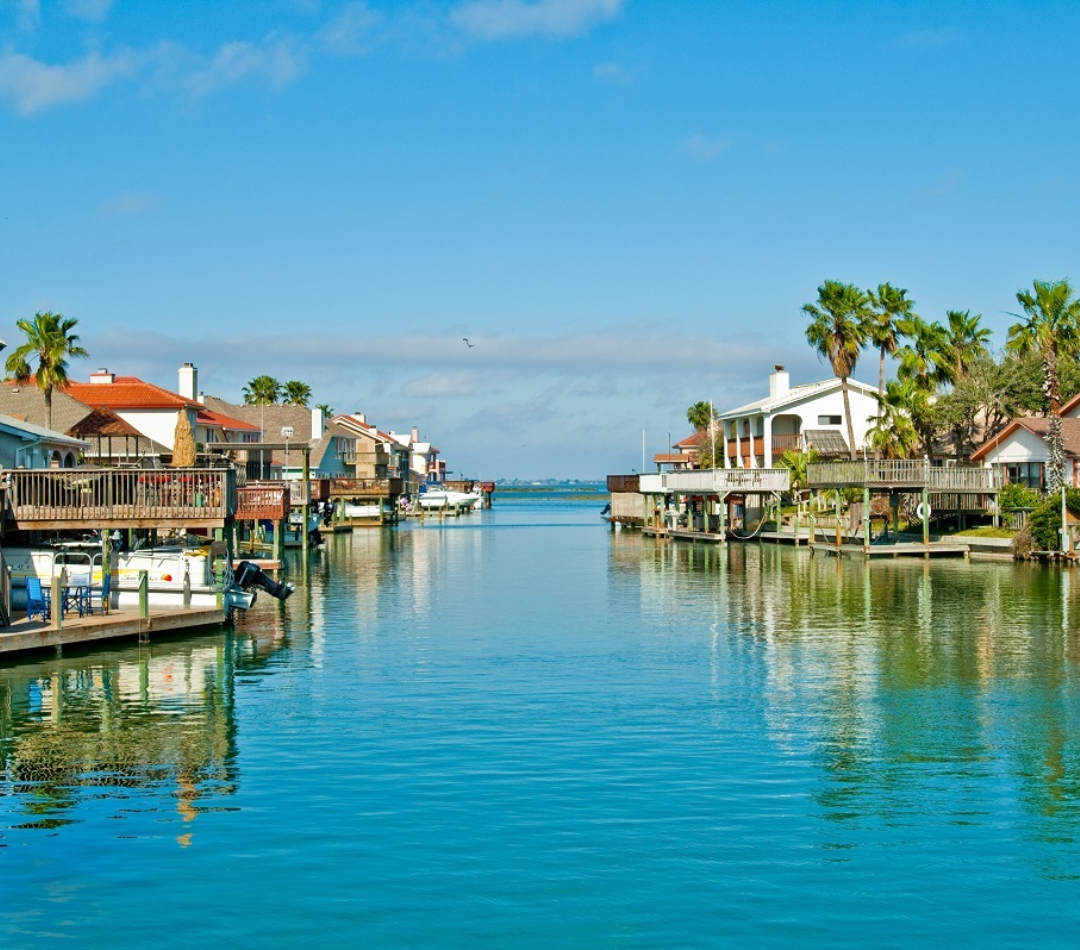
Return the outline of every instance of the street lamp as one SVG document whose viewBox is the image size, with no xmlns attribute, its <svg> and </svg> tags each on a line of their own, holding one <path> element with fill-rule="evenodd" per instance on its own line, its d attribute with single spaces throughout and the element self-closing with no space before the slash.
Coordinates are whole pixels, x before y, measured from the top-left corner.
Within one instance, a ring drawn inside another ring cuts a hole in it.
<svg viewBox="0 0 1080 950">
<path fill-rule="evenodd" d="M 283 474 L 286 478 L 288 477 L 289 455 L 289 440 L 294 436 L 294 428 L 291 426 L 285 426 L 281 428 L 281 433 L 285 441 L 286 446 L 285 451 L 285 468 Z"/>
</svg>

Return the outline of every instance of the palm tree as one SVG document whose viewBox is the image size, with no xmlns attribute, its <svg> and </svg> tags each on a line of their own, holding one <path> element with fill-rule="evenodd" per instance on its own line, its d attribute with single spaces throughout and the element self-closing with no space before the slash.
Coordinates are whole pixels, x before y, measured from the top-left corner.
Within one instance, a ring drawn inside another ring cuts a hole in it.
<svg viewBox="0 0 1080 950">
<path fill-rule="evenodd" d="M 306 407 L 312 395 L 311 387 L 304 383 L 299 381 L 293 380 L 285 383 L 283 389 L 284 402 L 287 404 Z"/>
<path fill-rule="evenodd" d="M 778 466 L 789 469 L 790 475 L 790 488 L 793 493 L 806 489 L 808 481 L 808 466 L 818 461 L 819 456 L 816 449 L 812 448 L 807 452 L 791 449 L 785 450 L 778 460 Z"/>
<path fill-rule="evenodd" d="M 869 334 L 871 343 L 879 349 L 880 356 L 879 369 L 879 393 L 885 394 L 885 366 L 886 356 L 894 354 L 899 346 L 898 321 L 913 316 L 914 302 L 906 297 L 907 290 L 895 288 L 890 283 L 882 283 L 876 291 L 868 292 L 872 309 L 869 319 Z"/>
<path fill-rule="evenodd" d="M 899 332 L 911 342 L 897 350 L 899 361 L 898 376 L 903 379 L 912 379 L 928 393 L 934 393 L 939 385 L 950 380 L 952 372 L 952 366 L 948 352 L 948 333 L 938 322 L 928 322 L 914 314 L 897 322 Z"/>
<path fill-rule="evenodd" d="M 262 375 L 254 378 L 243 388 L 244 402 L 250 405 L 271 405 L 276 404 L 281 394 L 281 384 L 275 379 L 268 375 Z"/>
<path fill-rule="evenodd" d="M 869 446 L 885 458 L 892 459 L 910 458 L 915 456 L 924 440 L 919 428 L 925 429 L 930 410 L 928 393 L 912 379 L 889 380 L 886 385 L 885 392 L 876 396 L 879 406 L 877 415 L 866 420 L 872 425 L 868 433 Z"/>
<path fill-rule="evenodd" d="M 841 381 L 842 391 L 851 458 L 857 459 L 848 387 L 848 379 L 854 370 L 860 350 L 868 339 L 867 317 L 870 312 L 870 301 L 867 295 L 853 285 L 827 280 L 818 289 L 817 304 L 805 304 L 801 310 L 812 318 L 806 332 L 806 338 L 819 354 L 829 360 L 835 374 Z"/>
<path fill-rule="evenodd" d="M 325 404 L 319 404 L 315 407 L 321 410 L 325 419 L 331 419 L 335 414 L 334 410 L 329 405 L 324 403 Z"/>
<path fill-rule="evenodd" d="M 695 431 L 701 432 L 709 428 L 711 422 L 714 418 L 714 413 L 711 403 L 706 401 L 699 401 L 688 408 L 687 413 L 688 422 L 694 427 Z"/>
<path fill-rule="evenodd" d="M 1065 480 L 1065 462 L 1062 438 L 1059 357 L 1076 356 L 1080 348 L 1080 303 L 1067 279 L 1054 282 L 1033 281 L 1034 292 L 1023 290 L 1017 292 L 1017 299 L 1027 316 L 1009 328 L 1006 347 L 1010 352 L 1021 354 L 1037 351 L 1043 362 L 1044 388 L 1049 405 L 1049 425 L 1046 439 L 1049 453 L 1046 484 L 1048 492 L 1058 491 Z"/>
<path fill-rule="evenodd" d="M 947 324 L 944 328 L 945 334 L 945 354 L 951 357 L 950 366 L 950 382 L 955 384 L 966 378 L 976 359 L 988 355 L 987 344 L 991 335 L 991 330 L 979 326 L 981 314 L 972 316 L 969 311 L 959 311 L 951 310 L 946 312 Z"/>
<path fill-rule="evenodd" d="M 38 312 L 32 320 L 18 320 L 16 325 L 26 336 L 26 341 L 9 356 L 6 362 L 6 371 L 15 381 L 26 382 L 33 376 L 37 388 L 44 394 L 47 428 L 52 428 L 52 394 L 54 389 L 64 387 L 68 382 L 68 360 L 72 358 L 84 358 L 90 355 L 79 343 L 79 336 L 70 332 L 78 322 L 76 318 L 66 318 L 60 313 Z M 36 356 L 37 366 L 32 369 L 28 361 Z"/>
</svg>

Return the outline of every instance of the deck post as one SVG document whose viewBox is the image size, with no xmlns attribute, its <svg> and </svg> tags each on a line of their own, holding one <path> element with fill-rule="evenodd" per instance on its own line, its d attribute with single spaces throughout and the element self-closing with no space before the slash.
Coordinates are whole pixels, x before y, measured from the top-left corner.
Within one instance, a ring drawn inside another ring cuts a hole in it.
<svg viewBox="0 0 1080 950">
<path fill-rule="evenodd" d="M 836 522 L 835 544 L 836 550 L 839 553 L 842 543 L 841 503 L 841 490 L 837 487 L 836 492 L 835 514 Z"/>
<path fill-rule="evenodd" d="M 923 519 L 923 543 L 928 557 L 929 549 L 929 492 L 924 481 L 922 496 L 923 511 L 926 513 Z"/>
<path fill-rule="evenodd" d="M 308 563 L 309 525 L 311 505 L 310 466 L 310 446 L 305 446 L 303 453 L 302 477 L 303 491 L 302 524 L 301 538 L 302 554 L 302 567 L 306 577 Z"/>
<path fill-rule="evenodd" d="M 149 617 L 148 584 L 148 571 L 142 569 L 139 573 L 139 584 L 138 588 L 139 604 L 139 617 L 146 621 Z"/>
<path fill-rule="evenodd" d="M 63 626 L 63 582 L 62 571 L 61 575 L 54 575 L 51 579 L 50 593 L 51 601 L 51 629 L 55 631 L 61 630 Z"/>
<path fill-rule="evenodd" d="M 868 553 L 871 541 L 870 536 L 871 521 L 870 520 L 870 493 L 868 484 L 864 484 L 863 491 L 863 521 L 864 543 L 864 551 Z"/>
</svg>

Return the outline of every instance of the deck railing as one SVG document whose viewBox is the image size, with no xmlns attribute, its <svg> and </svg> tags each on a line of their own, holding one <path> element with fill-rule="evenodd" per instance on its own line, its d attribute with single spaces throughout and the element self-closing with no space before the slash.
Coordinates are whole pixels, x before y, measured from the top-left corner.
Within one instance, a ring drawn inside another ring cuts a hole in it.
<svg viewBox="0 0 1080 950">
<path fill-rule="evenodd" d="M 790 472 L 787 468 L 775 469 L 753 468 L 734 468 L 730 469 L 710 469 L 642 475 L 640 479 L 640 491 L 651 494 L 662 493 L 697 494 L 708 495 L 732 492 L 740 492 L 748 494 L 782 492 L 790 489 Z"/>
<path fill-rule="evenodd" d="M 815 463 L 808 466 L 808 482 L 811 487 L 846 486 L 877 486 L 885 488 L 926 488 L 931 491 L 944 492 L 994 492 L 1001 487 L 1001 474 L 993 469 L 978 467 L 937 467 L 929 465 L 926 460 L 867 460 Z"/>
<path fill-rule="evenodd" d="M 284 482 L 276 484 L 248 484 L 238 490 L 238 506 L 235 518 L 242 520 L 271 520 L 280 523 L 288 518 L 291 505 L 288 487 Z"/>
<path fill-rule="evenodd" d="M 21 528 L 139 527 L 219 524 L 236 513 L 238 501 L 235 473 L 225 469 L 174 468 L 163 469 L 18 470 L 4 473 L 8 480 L 11 516 Z"/>
<path fill-rule="evenodd" d="M 614 493 L 636 493 L 639 489 L 639 475 L 635 474 L 629 475 L 607 475 L 607 491 Z"/>
<path fill-rule="evenodd" d="M 330 497 L 335 498 L 368 497 L 387 497 L 404 494 L 409 484 L 399 478 L 367 478 L 353 479 L 335 478 L 330 481 Z"/>
</svg>

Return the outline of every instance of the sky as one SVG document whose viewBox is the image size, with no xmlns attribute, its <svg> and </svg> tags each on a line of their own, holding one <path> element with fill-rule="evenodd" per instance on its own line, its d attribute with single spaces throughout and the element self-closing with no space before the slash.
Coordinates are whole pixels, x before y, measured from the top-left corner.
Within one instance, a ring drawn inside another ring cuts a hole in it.
<svg viewBox="0 0 1080 950">
<path fill-rule="evenodd" d="M 927 320 L 956 308 L 982 314 L 999 348 L 1018 308 L 1015 293 L 1036 279 L 1079 278 L 1080 127 L 1073 37 L 1080 35 L 1080 4 L 1065 2 L 658 0 L 229 0 L 0 0 L 0 337 L 17 346 L 16 321 L 48 309 L 72 317 L 91 358 L 71 364 L 76 380 L 101 367 L 175 389 L 180 364 L 196 363 L 202 390 L 239 403 L 245 382 L 263 373 L 311 385 L 314 401 L 402 432 L 416 424 L 462 478 L 588 478 L 641 470 L 643 461 L 689 433 L 685 409 L 700 399 L 728 409 L 764 395 L 773 364 L 785 364 L 795 385 L 832 375 L 805 342 L 805 305 L 825 279 L 905 287 Z M 854 376 L 876 383 L 876 355 L 866 351 Z"/>
</svg>

